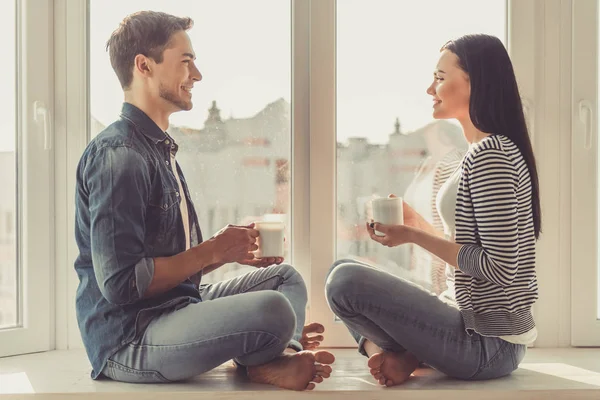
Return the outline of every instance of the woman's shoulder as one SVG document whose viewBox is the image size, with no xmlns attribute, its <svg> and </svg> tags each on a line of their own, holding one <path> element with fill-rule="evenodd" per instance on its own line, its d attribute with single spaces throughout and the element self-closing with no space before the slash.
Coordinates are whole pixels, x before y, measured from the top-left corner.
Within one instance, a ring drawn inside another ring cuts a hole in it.
<svg viewBox="0 0 600 400">
<path fill-rule="evenodd" d="M 519 155 L 518 147 L 507 137 L 503 135 L 491 135 L 470 145 L 464 160 L 464 166 L 469 169 L 493 163 L 497 166 L 504 165 L 511 168 L 514 164 L 514 157 Z"/>
</svg>

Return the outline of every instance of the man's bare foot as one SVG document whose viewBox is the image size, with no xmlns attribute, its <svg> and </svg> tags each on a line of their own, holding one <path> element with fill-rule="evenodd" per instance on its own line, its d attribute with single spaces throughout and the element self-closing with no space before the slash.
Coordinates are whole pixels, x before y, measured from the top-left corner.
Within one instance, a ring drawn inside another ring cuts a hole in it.
<svg viewBox="0 0 600 400">
<path fill-rule="evenodd" d="M 304 350 L 312 350 L 320 346 L 321 343 L 324 339 L 323 335 L 308 336 L 309 333 L 316 333 L 320 334 L 324 333 L 324 326 L 318 323 L 310 323 L 312 324 L 305 325 L 302 332 L 302 336 L 299 341 L 302 345 Z"/>
<path fill-rule="evenodd" d="M 294 354 L 283 354 L 272 361 L 263 365 L 248 367 L 247 372 L 249 378 L 252 382 L 268 384 L 287 389 L 296 390 L 310 390 L 314 389 L 317 383 L 321 383 L 325 378 L 329 378 L 332 371 L 330 364 L 334 363 L 335 358 L 332 354 L 326 351 L 310 352 L 312 351 L 302 351 Z"/>
<path fill-rule="evenodd" d="M 403 383 L 408 379 L 418 366 L 419 362 L 415 356 L 408 352 L 399 353 L 387 352 L 379 352 L 371 356 L 368 361 L 370 372 L 377 381 L 381 384 L 389 387 Z"/>
</svg>

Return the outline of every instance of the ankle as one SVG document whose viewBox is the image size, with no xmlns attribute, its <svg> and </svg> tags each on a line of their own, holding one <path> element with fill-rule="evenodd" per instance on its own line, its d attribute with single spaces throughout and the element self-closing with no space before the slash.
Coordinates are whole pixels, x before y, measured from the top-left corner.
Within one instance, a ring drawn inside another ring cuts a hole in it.
<svg viewBox="0 0 600 400">
<path fill-rule="evenodd" d="M 368 356 L 369 357 L 370 357 L 374 354 L 381 353 L 385 351 L 369 340 L 367 339 L 366 338 L 363 344 L 363 347 Z"/>
</svg>

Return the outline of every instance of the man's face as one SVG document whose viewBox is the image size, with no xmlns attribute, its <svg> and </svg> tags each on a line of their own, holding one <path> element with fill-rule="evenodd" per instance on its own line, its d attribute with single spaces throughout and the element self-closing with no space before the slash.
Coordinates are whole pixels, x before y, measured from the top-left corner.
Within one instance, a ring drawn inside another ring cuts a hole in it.
<svg viewBox="0 0 600 400">
<path fill-rule="evenodd" d="M 202 76 L 195 64 L 195 54 L 192 48 L 190 39 L 186 32 L 181 31 L 174 34 L 168 47 L 163 53 L 163 61 L 159 64 L 154 63 L 153 68 L 154 73 L 151 82 L 154 91 L 163 101 L 170 111 L 191 110 L 193 106 L 192 101 L 192 95 L 191 91 L 195 82 L 201 81 Z"/>
</svg>

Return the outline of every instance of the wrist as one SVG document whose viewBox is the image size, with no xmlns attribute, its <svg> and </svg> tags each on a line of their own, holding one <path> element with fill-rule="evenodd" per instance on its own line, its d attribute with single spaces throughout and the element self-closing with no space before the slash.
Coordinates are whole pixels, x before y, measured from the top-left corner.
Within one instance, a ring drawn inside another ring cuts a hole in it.
<svg viewBox="0 0 600 400">
<path fill-rule="evenodd" d="M 408 226 L 406 227 L 407 231 L 407 235 L 406 235 L 408 243 L 418 244 L 419 239 L 419 235 L 422 230 L 412 227 Z"/>
<path fill-rule="evenodd" d="M 216 248 L 216 242 L 214 238 L 204 241 L 201 245 L 196 247 L 203 255 L 198 255 L 200 263 L 203 269 L 214 264 L 218 264 L 222 262 Z"/>
</svg>

